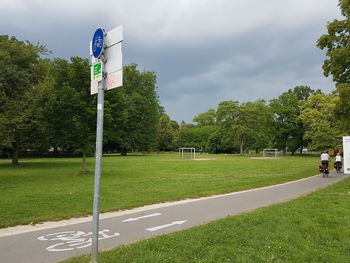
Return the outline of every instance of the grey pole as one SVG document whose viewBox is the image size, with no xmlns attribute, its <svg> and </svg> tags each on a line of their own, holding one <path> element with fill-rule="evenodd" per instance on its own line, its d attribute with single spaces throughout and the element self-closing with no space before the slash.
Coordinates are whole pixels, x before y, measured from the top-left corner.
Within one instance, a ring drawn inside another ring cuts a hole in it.
<svg viewBox="0 0 350 263">
<path fill-rule="evenodd" d="M 98 86 L 97 117 L 96 142 L 96 155 L 95 170 L 94 191 L 93 214 L 93 222 L 92 245 L 92 263 L 98 263 L 98 247 L 99 225 L 99 218 L 100 184 L 102 155 L 103 135 L 103 126 L 104 104 L 104 90 L 105 80 L 103 79 L 101 84 L 103 84 Z"/>
</svg>

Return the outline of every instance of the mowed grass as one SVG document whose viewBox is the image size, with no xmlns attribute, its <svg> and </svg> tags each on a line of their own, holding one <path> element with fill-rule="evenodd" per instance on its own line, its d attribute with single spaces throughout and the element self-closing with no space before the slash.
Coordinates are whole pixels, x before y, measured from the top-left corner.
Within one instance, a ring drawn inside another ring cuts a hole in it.
<svg viewBox="0 0 350 263">
<path fill-rule="evenodd" d="M 316 168 L 319 161 L 317 157 L 285 157 L 280 159 L 256 160 L 246 157 L 230 155 L 200 155 L 199 158 L 216 158 L 216 160 L 198 161 L 180 161 L 177 154 L 154 154 L 152 155 L 110 156 L 103 158 L 103 171 L 101 185 L 101 212 L 113 211 L 141 206 L 148 204 L 205 196 L 253 188 L 285 182 L 313 175 L 318 173 Z M 21 159 L 19 167 L 12 167 L 9 160 L 0 160 L 0 209 L 1 213 L 0 222 L 0 227 L 34 223 L 50 220 L 56 220 L 87 215 L 92 213 L 94 170 L 94 158 L 88 158 L 88 173 L 84 175 L 80 173 L 81 167 L 81 158 L 40 158 L 38 159 Z"/>
<path fill-rule="evenodd" d="M 308 263 L 312 262 L 319 263 L 350 263 L 350 177 L 336 184 L 297 199 L 265 208 L 261 208 L 252 212 L 212 222 L 208 224 L 179 232 L 147 240 L 105 252 L 100 253 L 99 263 L 168 263 L 221 263 L 228 262 L 251 263 L 269 262 L 292 263 Z M 65 261 L 65 263 L 83 263 L 90 262 L 90 256 L 86 255 Z"/>
</svg>

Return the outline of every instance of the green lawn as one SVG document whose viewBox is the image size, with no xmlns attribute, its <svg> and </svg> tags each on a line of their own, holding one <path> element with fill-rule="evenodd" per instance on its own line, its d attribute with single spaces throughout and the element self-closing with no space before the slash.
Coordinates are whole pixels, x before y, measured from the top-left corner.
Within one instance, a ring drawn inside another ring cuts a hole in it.
<svg viewBox="0 0 350 263">
<path fill-rule="evenodd" d="M 156 154 L 152 155 L 116 156 L 103 157 L 103 166 L 101 200 L 101 208 L 102 212 L 131 208 L 153 203 L 205 196 L 258 187 L 285 182 L 317 174 L 318 157 L 285 157 L 280 159 L 262 160 L 255 160 L 245 157 L 230 155 L 201 155 L 200 158 L 217 158 L 217 160 L 207 161 L 180 161 L 177 154 Z M 0 222 L 0 227 L 39 222 L 49 220 L 55 220 L 91 214 L 92 208 L 94 158 L 88 158 L 88 168 L 90 172 L 85 175 L 80 174 L 81 158 L 40 158 L 38 159 L 22 159 L 18 167 L 12 167 L 9 160 L 0 160 L 0 209 L 1 213 Z"/>
<path fill-rule="evenodd" d="M 264 208 L 258 209 L 252 212 L 220 220 L 198 227 L 167 235 L 162 236 L 101 253 L 99 262 L 104 263 L 161 263 L 221 263 L 228 262 L 251 263 L 269 262 L 292 263 L 346 263 L 350 262 L 350 177 L 338 183 L 298 199 Z M 82 257 L 71 259 L 64 263 L 83 263 L 90 262 L 90 257 L 87 255 Z"/>
</svg>

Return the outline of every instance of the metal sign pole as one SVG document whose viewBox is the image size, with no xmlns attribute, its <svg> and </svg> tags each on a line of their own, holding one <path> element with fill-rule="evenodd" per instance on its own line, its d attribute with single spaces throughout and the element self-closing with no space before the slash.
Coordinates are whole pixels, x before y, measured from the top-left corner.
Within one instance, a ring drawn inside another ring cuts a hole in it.
<svg viewBox="0 0 350 263">
<path fill-rule="evenodd" d="M 99 218 L 100 184 L 102 156 L 103 134 L 103 126 L 104 104 L 104 96 L 105 80 L 103 79 L 101 84 L 103 84 L 98 86 L 97 117 L 96 142 L 96 151 L 95 174 L 94 191 L 93 214 L 93 222 L 92 245 L 92 263 L 98 263 L 98 247 L 99 225 Z"/>
<path fill-rule="evenodd" d="M 96 140 L 96 154 L 95 171 L 94 190 L 93 213 L 92 250 L 91 254 L 92 263 L 98 263 L 98 248 L 99 226 L 99 215 L 100 193 L 100 184 L 102 161 L 103 135 L 104 96 L 104 91 L 110 89 L 122 86 L 123 81 L 122 68 L 122 63 L 121 42 L 123 41 L 122 26 L 119 26 L 106 33 L 104 29 L 100 28 L 96 30 L 90 43 L 90 53 L 92 66 L 91 69 L 91 95 L 98 93 L 97 104 L 97 117 Z"/>
</svg>

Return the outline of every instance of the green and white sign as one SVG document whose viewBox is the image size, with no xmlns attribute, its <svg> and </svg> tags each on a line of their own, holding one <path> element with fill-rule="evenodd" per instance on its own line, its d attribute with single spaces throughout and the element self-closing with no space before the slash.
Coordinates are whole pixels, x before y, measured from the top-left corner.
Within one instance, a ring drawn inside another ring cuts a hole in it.
<svg viewBox="0 0 350 263">
<path fill-rule="evenodd" d="M 102 81 L 102 75 L 103 69 L 102 65 L 103 66 L 102 62 L 98 62 L 93 65 L 93 70 L 92 68 L 93 74 L 93 76 L 92 77 L 94 81 Z"/>
</svg>

